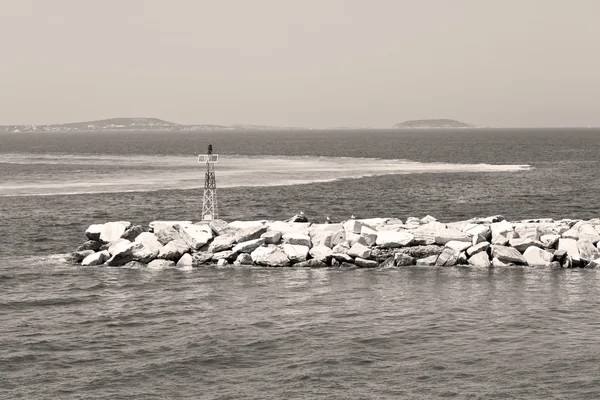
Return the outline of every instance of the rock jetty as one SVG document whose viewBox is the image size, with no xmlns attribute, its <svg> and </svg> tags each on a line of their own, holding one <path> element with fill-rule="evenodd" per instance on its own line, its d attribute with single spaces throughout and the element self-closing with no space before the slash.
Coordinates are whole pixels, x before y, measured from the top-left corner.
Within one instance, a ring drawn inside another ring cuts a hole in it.
<svg viewBox="0 0 600 400">
<path fill-rule="evenodd" d="M 137 267 L 160 268 L 170 267 L 193 268 L 215 265 L 315 268 L 335 267 L 348 268 L 382 268 L 412 266 L 448 267 L 457 266 L 480 268 L 518 266 L 568 268 L 595 268 L 600 265 L 600 219 L 584 220 L 571 220 L 534 219 L 510 222 L 499 216 L 444 223 L 431 216 L 420 218 L 411 217 L 404 221 L 394 218 L 351 219 L 340 223 L 321 223 L 277 221 L 235 221 L 230 223 L 220 220 L 196 222 L 186 221 L 154 221 L 146 228 L 127 221 L 119 221 L 90 225 L 85 234 L 88 240 L 73 253 L 73 261 L 84 266 Z"/>
</svg>

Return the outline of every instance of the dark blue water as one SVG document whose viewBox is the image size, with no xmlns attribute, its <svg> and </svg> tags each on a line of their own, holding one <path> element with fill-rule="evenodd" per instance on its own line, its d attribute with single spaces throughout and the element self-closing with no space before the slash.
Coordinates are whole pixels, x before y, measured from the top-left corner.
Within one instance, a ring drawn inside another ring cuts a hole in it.
<svg viewBox="0 0 600 400">
<path fill-rule="evenodd" d="M 142 399 L 335 398 L 600 398 L 600 345 L 597 333 L 600 323 L 600 274 L 594 270 L 558 270 L 523 268 L 473 270 L 466 268 L 402 268 L 390 270 L 327 270 L 205 268 L 191 271 L 168 270 L 158 271 L 72 267 L 62 257 L 84 240 L 83 232 L 90 223 L 124 219 L 143 224 L 155 219 L 192 219 L 200 213 L 200 191 L 194 188 L 195 157 L 211 142 L 224 159 L 217 167 L 221 215 L 224 219 L 285 218 L 302 210 L 312 219 L 383 216 L 403 218 L 431 214 L 444 221 L 497 214 L 513 219 L 537 217 L 598 218 L 600 130 L 500 130 L 253 133 L 93 134 L 0 135 L 0 398 L 138 398 Z M 363 165 L 369 165 L 369 173 L 360 174 Z M 178 191 L 173 182 L 189 188 Z M 119 192 L 123 186 L 136 191 Z"/>
</svg>

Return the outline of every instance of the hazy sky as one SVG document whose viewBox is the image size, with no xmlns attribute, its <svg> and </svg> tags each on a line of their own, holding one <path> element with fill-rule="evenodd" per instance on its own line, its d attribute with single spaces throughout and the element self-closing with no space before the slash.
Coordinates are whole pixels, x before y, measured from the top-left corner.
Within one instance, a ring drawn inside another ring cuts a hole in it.
<svg viewBox="0 0 600 400">
<path fill-rule="evenodd" d="M 126 116 L 156 117 L 180 123 L 255 124 L 326 127 L 333 126 L 357 126 L 387 127 L 407 119 L 450 118 L 487 126 L 600 126 L 600 0 L 127 0 L 0 0 L 0 124 L 56 123 Z"/>
</svg>

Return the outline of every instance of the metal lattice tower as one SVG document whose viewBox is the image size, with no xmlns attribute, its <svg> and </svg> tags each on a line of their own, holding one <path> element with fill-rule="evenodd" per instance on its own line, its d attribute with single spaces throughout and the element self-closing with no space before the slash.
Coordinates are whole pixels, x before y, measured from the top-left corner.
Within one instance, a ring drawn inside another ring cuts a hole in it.
<svg viewBox="0 0 600 400">
<path fill-rule="evenodd" d="M 205 182 L 204 187 L 202 211 L 202 220 L 214 220 L 218 218 L 217 191 L 214 164 L 218 162 L 218 155 L 212 153 L 212 145 L 209 143 L 207 155 L 198 155 L 198 162 L 206 164 Z"/>
</svg>

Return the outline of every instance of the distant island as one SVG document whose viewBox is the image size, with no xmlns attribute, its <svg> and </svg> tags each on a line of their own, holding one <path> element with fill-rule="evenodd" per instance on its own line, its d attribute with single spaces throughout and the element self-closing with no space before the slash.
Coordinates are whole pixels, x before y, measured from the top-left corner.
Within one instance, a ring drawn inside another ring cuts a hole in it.
<svg viewBox="0 0 600 400">
<path fill-rule="evenodd" d="M 395 129 L 429 129 L 452 128 L 475 128 L 475 126 L 473 125 L 451 119 L 424 119 L 422 120 L 410 120 L 399 123 L 394 125 Z"/>
<path fill-rule="evenodd" d="M 41 132 L 117 132 L 122 131 L 126 132 L 141 131 L 234 131 L 257 130 L 289 130 L 308 129 L 297 127 L 277 127 L 258 125 L 214 125 L 210 124 L 184 125 L 170 122 L 155 118 L 112 118 L 101 120 L 73 123 L 42 125 L 8 125 L 0 126 L 0 133 Z"/>
</svg>

